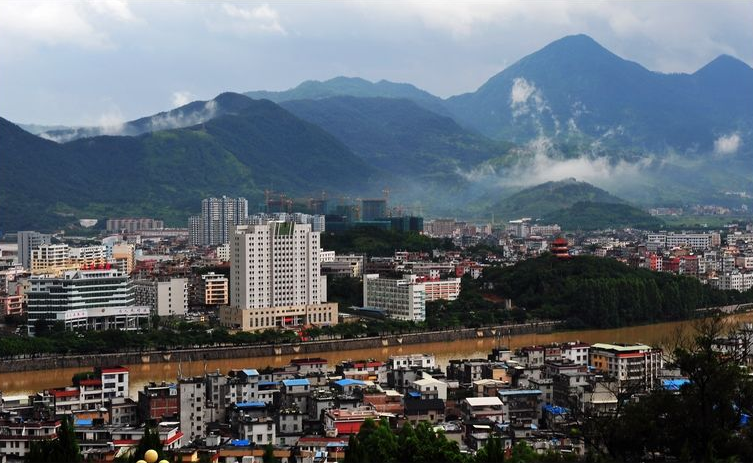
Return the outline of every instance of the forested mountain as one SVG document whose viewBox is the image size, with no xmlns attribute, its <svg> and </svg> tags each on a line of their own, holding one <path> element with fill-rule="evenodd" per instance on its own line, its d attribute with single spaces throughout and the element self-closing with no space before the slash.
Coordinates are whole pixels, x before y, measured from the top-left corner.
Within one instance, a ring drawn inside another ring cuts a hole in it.
<svg viewBox="0 0 753 463">
<path fill-rule="evenodd" d="M 506 154 L 510 147 L 508 143 L 496 142 L 462 128 L 452 119 L 427 110 L 409 99 L 379 98 L 341 96 L 329 98 L 285 101 L 281 105 L 300 118 L 316 124 L 334 135 L 370 164 L 401 176 L 406 175 L 413 177 L 449 177 L 455 175 L 458 168 L 470 168 L 479 163 Z"/>
<path fill-rule="evenodd" d="M 39 132 L 40 136 L 58 142 L 66 142 L 81 138 L 88 138 L 103 135 L 124 135 L 133 136 L 156 131 L 193 126 L 227 114 L 236 114 L 252 105 L 251 100 L 238 93 L 227 92 L 219 95 L 214 99 L 206 101 L 195 101 L 175 109 L 130 121 L 120 125 L 101 127 L 85 127 L 54 129 Z"/>
<path fill-rule="evenodd" d="M 321 99 L 336 96 L 370 97 L 409 99 L 428 110 L 442 114 L 447 112 L 441 99 L 410 84 L 404 83 L 396 83 L 384 80 L 373 82 L 361 78 L 340 76 L 324 81 L 307 80 L 294 88 L 284 91 L 254 91 L 246 92 L 245 95 L 255 99 L 268 99 L 275 102 L 280 102 L 294 100 L 300 100 Z"/>
<path fill-rule="evenodd" d="M 213 195 L 244 195 L 251 201 L 259 200 L 265 188 L 279 189 L 295 194 L 308 194 L 326 188 L 338 191 L 366 191 L 375 169 L 365 163 L 338 140 L 320 128 L 296 117 L 272 102 L 252 100 L 242 97 L 250 103 L 236 114 L 222 116 L 192 127 L 153 132 L 137 136 L 100 136 L 59 144 L 34 136 L 5 120 L 0 120 L 0 143 L 3 147 L 4 167 L 0 172 L 0 202 L 5 205 L 0 220 L 0 229 L 48 228 L 76 218 L 88 217 L 101 218 L 113 215 L 154 215 L 174 224 L 183 224 L 189 213 L 197 211 L 201 198 Z"/>
</svg>

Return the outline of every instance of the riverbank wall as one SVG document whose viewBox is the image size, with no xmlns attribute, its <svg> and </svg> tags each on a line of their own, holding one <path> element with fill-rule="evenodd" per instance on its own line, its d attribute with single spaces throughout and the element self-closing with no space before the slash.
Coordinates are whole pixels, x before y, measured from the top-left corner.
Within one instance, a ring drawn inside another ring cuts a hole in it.
<svg viewBox="0 0 753 463">
<path fill-rule="evenodd" d="M 130 365 L 227 359 L 263 357 L 287 355 L 314 356 L 329 352 L 362 349 L 397 347 L 403 345 L 471 339 L 498 338 L 503 346 L 506 336 L 526 334 L 544 334 L 552 332 L 561 322 L 532 323 L 451 330 L 410 333 L 351 339 L 334 339 L 285 344 L 247 345 L 237 346 L 233 345 L 162 350 L 137 351 L 83 355 L 53 355 L 23 356 L 0 360 L 0 373 L 20 372 L 68 368 L 90 368 L 115 365 Z"/>
</svg>

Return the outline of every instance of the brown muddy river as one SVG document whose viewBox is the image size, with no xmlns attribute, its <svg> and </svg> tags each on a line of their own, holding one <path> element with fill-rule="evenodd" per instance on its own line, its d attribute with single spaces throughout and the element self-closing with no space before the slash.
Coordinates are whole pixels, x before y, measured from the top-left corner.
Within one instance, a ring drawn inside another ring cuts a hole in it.
<svg viewBox="0 0 753 463">
<path fill-rule="evenodd" d="M 445 342 L 437 342 L 391 347 L 334 351 L 317 354 L 328 359 L 331 366 L 340 361 L 372 358 L 385 361 L 391 355 L 418 353 L 433 353 L 443 369 L 450 359 L 486 357 L 493 348 L 501 344 L 515 348 L 530 345 L 569 341 L 581 341 L 591 343 L 602 342 L 643 343 L 651 345 L 666 345 L 676 338 L 678 332 L 689 332 L 692 328 L 693 321 L 685 321 L 614 329 L 573 331 L 544 334 L 517 335 L 502 339 L 474 339 Z M 44 389 L 69 385 L 73 375 L 82 370 L 77 368 L 0 374 L 0 390 L 5 395 L 31 394 Z M 283 366 L 296 355 L 276 356 L 217 360 L 202 362 L 185 362 L 180 365 L 183 376 L 200 375 L 205 371 L 219 370 L 223 373 L 231 369 L 246 368 L 262 368 L 268 366 Z M 125 365 L 130 371 L 130 396 L 135 399 L 138 391 L 149 381 L 176 382 L 178 363 Z M 753 322 L 753 312 L 730 317 L 733 322 Z"/>
</svg>

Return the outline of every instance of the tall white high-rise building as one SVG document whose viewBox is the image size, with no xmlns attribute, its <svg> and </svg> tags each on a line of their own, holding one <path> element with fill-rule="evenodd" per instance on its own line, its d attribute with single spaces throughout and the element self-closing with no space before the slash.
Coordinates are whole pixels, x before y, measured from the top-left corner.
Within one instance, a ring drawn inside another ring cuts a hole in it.
<svg viewBox="0 0 753 463">
<path fill-rule="evenodd" d="M 230 230 L 232 226 L 246 223 L 248 216 L 248 201 L 244 198 L 230 198 L 223 196 L 219 198 L 207 198 L 202 201 L 202 212 L 200 216 L 193 216 L 189 218 L 189 237 L 191 245 L 203 245 L 207 246 L 223 244 L 228 242 Z"/>
<path fill-rule="evenodd" d="M 230 328 L 252 330 L 291 327 L 312 324 L 337 324 L 337 304 L 326 304 L 326 278 L 320 275 L 320 233 L 312 231 L 310 224 L 300 224 L 289 221 L 271 221 L 262 225 L 242 225 L 234 227 L 230 239 L 231 272 L 230 277 L 230 306 L 220 311 L 221 323 Z"/>
</svg>

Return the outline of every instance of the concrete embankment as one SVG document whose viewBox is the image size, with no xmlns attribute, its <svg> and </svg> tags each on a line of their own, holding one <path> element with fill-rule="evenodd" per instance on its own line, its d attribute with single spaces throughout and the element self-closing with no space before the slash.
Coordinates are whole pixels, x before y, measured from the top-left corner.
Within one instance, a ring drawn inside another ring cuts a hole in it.
<svg viewBox="0 0 753 463">
<path fill-rule="evenodd" d="M 542 334 L 551 332 L 560 322 L 541 322 L 524 324 L 414 333 L 352 339 L 340 339 L 313 341 L 288 344 L 264 345 L 221 346 L 160 350 L 139 351 L 86 355 L 51 355 L 25 356 L 0 360 L 0 373 L 19 372 L 68 368 L 88 368 L 111 365 L 129 365 L 201 361 L 225 359 L 263 357 L 289 355 L 311 356 L 336 351 L 377 348 L 435 342 L 448 342 L 465 339 L 502 338 L 509 336 L 525 334 Z"/>
</svg>

